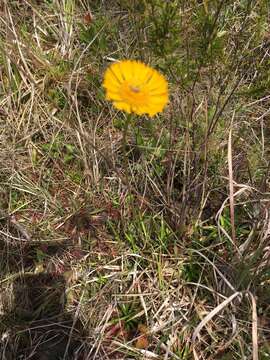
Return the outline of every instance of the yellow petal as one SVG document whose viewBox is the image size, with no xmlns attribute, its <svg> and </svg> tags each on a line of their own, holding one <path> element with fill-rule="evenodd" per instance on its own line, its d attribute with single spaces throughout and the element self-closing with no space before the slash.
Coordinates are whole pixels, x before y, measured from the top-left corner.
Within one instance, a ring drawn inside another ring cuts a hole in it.
<svg viewBox="0 0 270 360">
<path fill-rule="evenodd" d="M 123 110 L 127 112 L 127 113 L 131 113 L 131 105 L 123 101 L 116 101 L 112 103 L 114 104 L 113 105 L 119 110 Z"/>
</svg>

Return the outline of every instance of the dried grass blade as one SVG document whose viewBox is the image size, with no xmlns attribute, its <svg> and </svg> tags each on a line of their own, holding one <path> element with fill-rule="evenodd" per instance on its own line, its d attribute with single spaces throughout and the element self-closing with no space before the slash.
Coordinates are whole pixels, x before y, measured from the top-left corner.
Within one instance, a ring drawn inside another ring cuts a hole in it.
<svg viewBox="0 0 270 360">
<path fill-rule="evenodd" d="M 198 336 L 203 327 L 217 314 L 230 303 L 238 296 L 242 294 L 241 292 L 237 292 L 233 294 L 230 297 L 225 300 L 210 312 L 199 324 L 195 329 L 193 334 L 192 337 L 192 343 L 194 344 L 196 339 Z"/>
<path fill-rule="evenodd" d="M 258 349 L 258 325 L 257 312 L 256 301 L 252 293 L 249 292 L 249 295 L 251 299 L 252 307 L 252 334 L 253 352 L 253 360 L 259 360 Z"/>
</svg>

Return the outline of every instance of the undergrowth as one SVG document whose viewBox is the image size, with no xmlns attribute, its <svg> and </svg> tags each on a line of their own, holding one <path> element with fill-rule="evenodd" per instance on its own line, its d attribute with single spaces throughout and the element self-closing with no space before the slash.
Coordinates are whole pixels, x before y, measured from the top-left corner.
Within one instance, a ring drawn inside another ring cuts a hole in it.
<svg viewBox="0 0 270 360">
<path fill-rule="evenodd" d="M 142 1 L 25 0 L 21 1 L 3 1 L 0 5 L 0 197 L 0 303 L 1 359 L 266 359 L 270 358 L 269 257 L 269 117 L 270 59 L 269 4 L 267 0 Z M 105 101 L 102 80 L 105 69 L 111 62 L 123 59 L 137 59 L 149 64 L 164 74 L 170 86 L 170 102 L 165 111 L 154 118 L 135 117 L 128 130 L 125 152 L 121 143 L 126 117 Z"/>
</svg>

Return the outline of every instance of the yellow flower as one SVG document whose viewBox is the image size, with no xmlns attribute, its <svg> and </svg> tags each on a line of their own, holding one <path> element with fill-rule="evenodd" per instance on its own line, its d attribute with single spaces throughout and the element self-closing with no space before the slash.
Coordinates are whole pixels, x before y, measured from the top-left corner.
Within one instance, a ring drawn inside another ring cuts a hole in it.
<svg viewBox="0 0 270 360">
<path fill-rule="evenodd" d="M 104 77 L 103 86 L 106 90 L 106 99 L 113 101 L 113 104 L 117 109 L 126 111 L 128 113 L 134 112 L 138 115 L 149 114 L 151 117 L 163 110 L 168 101 L 168 85 L 166 79 L 159 72 L 144 64 L 138 61 L 130 60 L 124 60 L 112 64 L 106 71 Z"/>
</svg>

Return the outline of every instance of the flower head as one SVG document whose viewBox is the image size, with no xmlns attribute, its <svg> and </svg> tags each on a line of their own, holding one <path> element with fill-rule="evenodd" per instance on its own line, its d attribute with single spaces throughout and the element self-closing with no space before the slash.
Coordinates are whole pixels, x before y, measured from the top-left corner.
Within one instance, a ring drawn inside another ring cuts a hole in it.
<svg viewBox="0 0 270 360">
<path fill-rule="evenodd" d="M 130 60 L 124 60 L 112 64 L 106 71 L 104 77 L 103 86 L 106 90 L 106 99 L 113 101 L 113 104 L 117 109 L 126 111 L 128 113 L 134 112 L 138 115 L 147 114 L 153 116 L 164 109 L 165 106 L 168 102 L 168 85 L 164 76 L 154 69 L 138 61 Z"/>
</svg>

